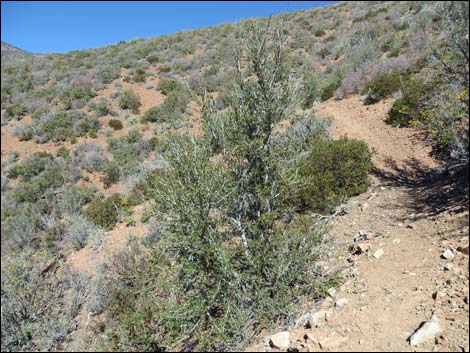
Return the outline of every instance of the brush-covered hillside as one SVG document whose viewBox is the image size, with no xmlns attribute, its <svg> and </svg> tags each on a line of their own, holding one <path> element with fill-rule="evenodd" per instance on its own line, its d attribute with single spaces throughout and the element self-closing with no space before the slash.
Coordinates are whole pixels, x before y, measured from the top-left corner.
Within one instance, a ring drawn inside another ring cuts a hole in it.
<svg viewBox="0 0 470 353">
<path fill-rule="evenodd" d="M 400 168 L 387 158 L 395 147 L 406 152 L 416 146 L 404 137 L 417 133 L 424 149 L 414 155 L 428 158 L 427 172 L 459 178 L 456 191 L 439 201 L 466 209 L 469 185 L 460 181 L 468 172 L 468 2 L 373 1 L 351 2 L 158 37 L 63 54 L 30 54 L 2 42 L 1 89 L 1 155 L 2 351 L 51 351 L 84 350 L 138 351 L 239 350 L 251 344 L 266 330 L 292 326 L 310 303 L 319 303 L 346 280 L 333 255 L 335 243 L 328 241 L 329 221 L 341 214 L 341 206 L 352 197 L 360 197 L 374 182 L 371 172 L 400 180 Z M 387 130 L 383 143 L 356 128 L 353 117 L 342 120 L 342 136 L 336 136 L 335 114 L 369 114 L 384 116 L 376 136 Z M 335 102 L 354 102 L 340 111 Z M 267 349 L 282 349 L 270 340 Z M 298 350 L 311 348 L 291 345 Z"/>
</svg>

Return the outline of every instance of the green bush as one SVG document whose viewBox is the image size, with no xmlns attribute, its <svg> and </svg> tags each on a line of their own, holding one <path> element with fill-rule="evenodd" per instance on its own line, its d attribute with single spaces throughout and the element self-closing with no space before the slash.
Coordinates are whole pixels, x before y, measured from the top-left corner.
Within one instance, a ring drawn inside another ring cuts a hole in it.
<svg viewBox="0 0 470 353">
<path fill-rule="evenodd" d="M 62 146 L 57 150 L 56 155 L 59 157 L 61 157 L 66 160 L 69 159 L 70 155 L 70 153 L 68 149 L 66 147 Z"/>
<path fill-rule="evenodd" d="M 144 82 L 146 78 L 145 68 L 137 68 L 136 70 L 133 78 L 134 82 Z"/>
<path fill-rule="evenodd" d="M 137 114 L 139 110 L 140 104 L 141 106 L 140 99 L 135 92 L 131 89 L 127 90 L 126 90 L 119 96 L 118 101 L 118 103 L 121 109 L 130 109 L 133 113 Z"/>
<path fill-rule="evenodd" d="M 167 95 L 176 90 L 180 90 L 180 86 L 176 80 L 163 78 L 159 81 L 157 88 L 164 94 Z"/>
<path fill-rule="evenodd" d="M 339 88 L 341 84 L 341 80 L 339 80 L 337 81 L 331 82 L 331 83 L 323 87 L 321 90 L 320 96 L 322 101 L 325 101 L 333 97 L 334 92 Z"/>
<path fill-rule="evenodd" d="M 98 226 L 111 230 L 119 219 L 120 210 L 121 211 L 125 205 L 125 198 L 121 195 L 116 193 L 105 199 L 101 198 L 96 198 L 93 200 L 85 207 L 84 212 L 85 217 Z"/>
<path fill-rule="evenodd" d="M 47 140 L 60 141 L 64 141 L 68 138 L 73 135 L 73 125 L 66 112 L 58 112 L 53 118 L 42 125 L 41 132 Z"/>
<path fill-rule="evenodd" d="M 117 265 L 110 297 L 110 314 L 118 324 L 108 335 L 109 349 L 167 351 L 179 350 L 214 351 L 236 350 L 251 339 L 260 328 L 289 322 L 297 317 L 294 304 L 303 298 L 318 298 L 325 294 L 325 287 L 335 283 L 332 277 L 321 275 L 315 265 L 320 253 L 322 228 L 313 226 L 312 218 L 301 217 L 288 225 L 279 222 L 282 215 L 291 208 L 286 202 L 284 163 L 279 161 L 280 151 L 274 143 L 270 143 L 276 124 L 288 117 L 295 105 L 291 74 L 283 62 L 281 29 L 275 28 L 262 29 L 251 25 L 244 33 L 246 60 L 236 79 L 222 123 L 211 116 L 219 114 L 212 104 L 206 104 L 201 116 L 208 121 L 204 125 L 204 136 L 199 138 L 173 135 L 163 157 L 172 168 L 161 168 L 152 178 L 149 194 L 153 202 L 152 230 L 146 243 L 149 248 L 124 254 Z M 219 161 L 213 161 L 213 149 L 207 133 L 218 130 L 224 137 Z M 145 186 L 135 198 L 145 197 Z"/>
<path fill-rule="evenodd" d="M 315 36 L 317 37 L 321 37 L 325 35 L 327 33 L 323 30 L 325 29 L 317 29 L 314 33 Z"/>
<path fill-rule="evenodd" d="M 396 100 L 393 104 L 388 114 L 388 118 L 384 121 L 388 124 L 396 126 L 408 126 L 420 122 L 423 118 L 423 114 L 426 108 L 425 103 L 427 100 L 433 89 L 433 83 L 430 82 L 426 83 L 416 77 L 412 76 L 405 81 L 402 91 L 402 98 Z"/>
<path fill-rule="evenodd" d="M 123 124 L 120 120 L 116 119 L 110 119 L 108 123 L 109 126 L 115 130 L 121 130 L 123 128 Z"/>
<path fill-rule="evenodd" d="M 317 140 L 312 144 L 308 153 L 308 157 L 299 164 L 298 171 L 299 175 L 302 181 L 302 186 L 293 191 L 295 202 L 299 204 L 301 208 L 306 208 L 320 212 L 329 212 L 339 203 L 345 200 L 346 198 L 366 191 L 369 184 L 369 179 L 368 174 L 371 170 L 372 166 L 371 159 L 371 154 L 366 143 L 359 141 L 343 138 L 333 141 L 323 140 Z"/>
<path fill-rule="evenodd" d="M 166 98 L 163 103 L 146 111 L 142 117 L 142 121 L 157 122 L 162 122 L 171 123 L 182 119 L 182 113 L 184 113 L 188 102 L 189 101 L 189 97 L 187 93 L 182 91 L 177 90 L 175 91 L 171 91 Z"/>
<path fill-rule="evenodd" d="M 90 110 L 94 111 L 98 117 L 103 116 L 104 116 L 110 113 L 109 104 L 108 100 L 104 97 L 100 97 L 95 101 L 90 103 L 89 106 Z"/>
<path fill-rule="evenodd" d="M 27 113 L 27 109 L 23 106 L 20 104 L 15 104 L 8 106 L 5 110 L 5 116 L 8 118 L 19 118 L 23 116 Z"/>
<path fill-rule="evenodd" d="M 109 188 L 112 184 L 114 184 L 118 182 L 120 178 L 120 168 L 118 164 L 114 161 L 106 161 L 103 166 L 102 171 L 103 175 L 101 179 L 103 183 L 105 188 Z"/>
<path fill-rule="evenodd" d="M 368 94 L 364 101 L 364 105 L 374 104 L 381 100 L 390 96 L 401 88 L 401 75 L 397 72 L 390 73 L 380 73 L 377 75 L 368 83 L 363 87 L 362 94 Z"/>
<path fill-rule="evenodd" d="M 144 113 L 142 117 L 142 121 L 151 122 L 158 122 L 159 120 L 159 109 L 158 111 L 157 107 L 151 107 Z"/>
</svg>

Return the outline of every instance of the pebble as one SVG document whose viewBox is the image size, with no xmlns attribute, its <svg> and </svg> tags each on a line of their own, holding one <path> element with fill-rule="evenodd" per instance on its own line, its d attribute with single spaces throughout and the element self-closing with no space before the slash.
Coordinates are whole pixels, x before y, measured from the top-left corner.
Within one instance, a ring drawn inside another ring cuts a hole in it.
<svg viewBox="0 0 470 353">
<path fill-rule="evenodd" d="M 269 344 L 272 348 L 276 348 L 282 350 L 286 350 L 289 348 L 290 344 L 290 333 L 287 331 L 283 331 L 285 332 L 280 332 L 274 335 L 269 338 Z"/>
<path fill-rule="evenodd" d="M 334 304 L 336 308 L 337 307 L 341 307 L 345 305 L 348 301 L 348 299 L 346 298 L 339 298 L 341 299 L 337 299 Z"/>
<path fill-rule="evenodd" d="M 383 249 L 379 249 L 372 255 L 377 259 L 378 259 L 382 257 L 383 257 L 384 253 Z"/>
<path fill-rule="evenodd" d="M 455 256 L 454 252 L 450 249 L 445 250 L 442 254 L 441 257 L 448 260 L 453 259 Z"/>
</svg>

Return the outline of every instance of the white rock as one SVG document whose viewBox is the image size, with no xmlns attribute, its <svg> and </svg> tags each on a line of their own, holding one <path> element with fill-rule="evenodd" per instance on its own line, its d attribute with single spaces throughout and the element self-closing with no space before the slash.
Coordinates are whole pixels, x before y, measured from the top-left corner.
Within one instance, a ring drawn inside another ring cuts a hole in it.
<svg viewBox="0 0 470 353">
<path fill-rule="evenodd" d="M 282 350 L 286 350 L 289 348 L 290 344 L 290 334 L 288 331 L 284 331 L 276 334 L 270 337 L 269 341 L 269 345 L 273 348 L 276 348 Z"/>
<path fill-rule="evenodd" d="M 336 296 L 336 290 L 335 288 L 331 288 L 327 290 L 328 295 L 333 298 Z"/>
<path fill-rule="evenodd" d="M 348 301 L 348 299 L 346 298 L 341 298 L 336 300 L 334 305 L 337 307 L 341 307 L 345 305 Z"/>
<path fill-rule="evenodd" d="M 312 328 L 314 325 L 315 327 L 315 318 L 313 314 L 311 313 L 306 313 L 296 320 L 295 324 L 295 328 L 305 327 L 306 328 Z"/>
<path fill-rule="evenodd" d="M 409 341 L 412 346 L 416 346 L 429 340 L 433 339 L 436 334 L 443 332 L 437 317 L 434 313 L 430 320 L 429 320 L 410 336 Z"/>
<path fill-rule="evenodd" d="M 441 256 L 445 259 L 453 259 L 455 256 L 454 252 L 450 249 L 447 249 Z"/>
<path fill-rule="evenodd" d="M 383 257 L 384 253 L 383 249 L 378 249 L 373 255 L 374 257 L 378 259 L 382 257 Z"/>
<path fill-rule="evenodd" d="M 326 322 L 328 317 L 332 316 L 330 311 L 323 310 L 319 310 L 311 315 L 311 322 L 312 326 L 319 327 L 321 324 Z"/>
<path fill-rule="evenodd" d="M 453 264 L 452 263 L 448 263 L 446 264 L 445 264 L 443 268 L 444 268 L 445 271 L 449 271 L 453 268 Z"/>
<path fill-rule="evenodd" d="M 319 341 L 319 344 L 321 349 L 331 349 L 339 347 L 346 343 L 348 341 L 348 337 L 338 336 L 334 335 L 336 336 L 330 336 L 326 338 Z"/>
</svg>

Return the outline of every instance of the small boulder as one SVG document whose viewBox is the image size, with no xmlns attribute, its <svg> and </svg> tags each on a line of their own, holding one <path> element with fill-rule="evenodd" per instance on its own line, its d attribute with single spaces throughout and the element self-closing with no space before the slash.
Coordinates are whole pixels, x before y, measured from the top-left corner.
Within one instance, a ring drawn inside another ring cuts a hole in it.
<svg viewBox="0 0 470 353">
<path fill-rule="evenodd" d="M 333 335 L 319 341 L 319 345 L 321 349 L 332 349 L 337 348 L 345 344 L 348 340 L 348 338 L 346 337 L 341 336 L 337 335 Z"/>
<path fill-rule="evenodd" d="M 348 299 L 346 298 L 339 298 L 341 299 L 337 299 L 334 304 L 336 308 L 337 307 L 341 307 L 345 305 L 348 301 Z"/>
<path fill-rule="evenodd" d="M 282 350 L 286 350 L 289 348 L 290 344 L 290 333 L 287 331 L 283 331 L 285 332 L 280 332 L 274 335 L 269 338 L 269 344 L 272 348 L 276 348 Z"/>
<path fill-rule="evenodd" d="M 450 248 L 446 250 L 442 253 L 441 257 L 448 260 L 453 259 L 455 256 L 454 252 L 450 249 Z"/>
<path fill-rule="evenodd" d="M 383 257 L 384 253 L 383 249 L 379 249 L 372 255 L 377 259 L 378 259 L 382 257 Z"/>
<path fill-rule="evenodd" d="M 414 332 L 409 338 L 410 345 L 415 346 L 435 338 L 435 335 L 442 332 L 442 328 L 436 315 L 434 313 L 429 321 L 427 321 Z"/>
</svg>

